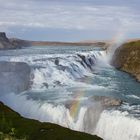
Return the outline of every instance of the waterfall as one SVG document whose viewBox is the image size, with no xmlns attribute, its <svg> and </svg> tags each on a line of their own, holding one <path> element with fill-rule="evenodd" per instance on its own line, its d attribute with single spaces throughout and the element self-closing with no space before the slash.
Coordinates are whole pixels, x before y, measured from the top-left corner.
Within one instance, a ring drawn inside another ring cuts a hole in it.
<svg viewBox="0 0 140 140">
<path fill-rule="evenodd" d="M 1 94 L 0 90 L 0 100 L 23 116 L 29 118 L 38 120 L 44 122 L 48 122 L 55 123 L 74 130 L 86 132 L 91 134 L 95 134 L 101 137 L 105 140 L 140 140 L 140 122 L 139 118 L 134 116 L 127 108 L 132 108 L 128 106 L 124 108 L 112 107 L 110 104 L 107 108 L 99 101 L 95 101 L 93 97 L 98 96 L 116 97 L 121 98 L 124 96 L 127 98 L 131 98 L 131 94 L 127 96 L 124 92 L 127 93 L 130 87 L 129 83 L 125 81 L 131 80 L 126 75 L 126 77 L 113 69 L 109 64 L 109 55 L 103 50 L 92 50 L 83 52 L 83 51 L 68 53 L 45 54 L 15 55 L 7 55 L 0 57 L 0 61 L 4 60 L 10 62 L 24 62 L 28 64 L 31 70 L 30 81 L 31 85 L 29 90 L 21 93 L 17 93 Z M 124 81 L 127 88 L 122 88 L 118 90 L 117 83 Z M 134 108 L 130 110 L 136 110 L 136 115 L 140 114 L 139 113 L 139 108 Z M 138 101 L 140 97 L 136 96 L 132 96 L 133 100 L 135 97 Z M 118 77 L 122 77 L 123 78 L 118 81 Z"/>
<path fill-rule="evenodd" d="M 106 111 L 102 112 L 101 116 L 100 117 L 96 128 L 95 133 L 100 136 L 106 140 L 139 140 L 140 138 L 140 120 L 137 119 L 133 117 L 129 116 L 128 112 L 124 112 L 118 111 L 114 110 L 116 111 Z"/>
</svg>

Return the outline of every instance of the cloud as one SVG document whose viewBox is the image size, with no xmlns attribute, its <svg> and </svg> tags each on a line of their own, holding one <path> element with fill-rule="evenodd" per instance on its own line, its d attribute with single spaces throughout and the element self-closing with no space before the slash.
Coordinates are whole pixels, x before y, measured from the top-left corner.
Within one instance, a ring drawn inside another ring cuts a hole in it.
<svg viewBox="0 0 140 140">
<path fill-rule="evenodd" d="M 115 30 L 121 26 L 121 28 L 129 28 L 134 30 L 140 27 L 140 18 L 139 14 L 134 13 L 133 9 L 127 6 L 127 7 L 123 6 L 103 5 L 91 5 L 87 4 L 81 5 L 76 4 L 76 5 L 72 4 L 60 3 L 55 3 L 48 1 L 41 1 L 41 2 L 34 0 L 25 1 L 23 2 L 16 0 L 10 1 L 12 0 L 0 0 L 0 29 L 6 29 L 14 27 L 19 26 L 23 28 L 49 28 L 66 29 L 87 30 Z"/>
</svg>

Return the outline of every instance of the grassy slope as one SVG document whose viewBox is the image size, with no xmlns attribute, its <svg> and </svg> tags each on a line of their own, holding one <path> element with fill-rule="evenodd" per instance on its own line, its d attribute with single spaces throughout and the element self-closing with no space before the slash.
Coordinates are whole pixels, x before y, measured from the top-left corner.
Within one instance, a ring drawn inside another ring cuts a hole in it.
<svg viewBox="0 0 140 140">
<path fill-rule="evenodd" d="M 124 44 L 115 51 L 114 57 L 112 63 L 115 67 L 131 74 L 137 78 L 137 80 L 139 80 L 140 82 L 140 40 L 136 41 L 129 42 Z"/>
<path fill-rule="evenodd" d="M 54 124 L 48 123 L 42 123 L 38 121 L 29 119 L 26 119 L 22 117 L 17 113 L 12 110 L 0 102 L 0 138 L 3 139 L 2 136 L 3 133 L 3 137 L 9 137 L 9 140 L 13 138 L 13 140 L 14 140 L 14 138 L 30 140 L 102 140 L 96 136 L 94 136 L 87 134 L 70 130 L 71 129 L 64 128 L 60 126 Z"/>
</svg>

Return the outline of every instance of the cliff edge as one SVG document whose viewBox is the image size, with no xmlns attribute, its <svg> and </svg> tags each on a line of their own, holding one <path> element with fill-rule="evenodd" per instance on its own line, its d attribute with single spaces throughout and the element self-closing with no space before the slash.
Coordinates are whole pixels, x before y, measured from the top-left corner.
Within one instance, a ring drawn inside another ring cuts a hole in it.
<svg viewBox="0 0 140 140">
<path fill-rule="evenodd" d="M 14 49 L 15 47 L 10 41 L 7 37 L 5 33 L 4 32 L 0 32 L 0 49 Z"/>
<path fill-rule="evenodd" d="M 138 81 L 140 81 L 140 40 L 136 40 L 138 41 L 133 41 L 125 43 L 116 50 L 113 57 L 112 62 L 111 62 L 113 66 L 117 67 L 116 68 L 129 73 L 134 76 L 135 76 Z"/>
<path fill-rule="evenodd" d="M 9 140 L 102 140 L 101 138 L 88 134 L 71 130 L 67 128 L 62 127 L 58 125 L 49 123 L 42 123 L 38 121 L 21 117 L 20 115 L 9 108 L 2 103 L 0 101 L 0 139 L 4 140 L 8 139 Z"/>
</svg>

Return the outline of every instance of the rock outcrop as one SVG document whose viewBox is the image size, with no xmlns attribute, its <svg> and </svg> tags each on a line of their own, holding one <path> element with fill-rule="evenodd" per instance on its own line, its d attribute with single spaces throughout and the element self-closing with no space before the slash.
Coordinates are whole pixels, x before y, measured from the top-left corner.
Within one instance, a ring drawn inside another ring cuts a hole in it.
<svg viewBox="0 0 140 140">
<path fill-rule="evenodd" d="M 116 68 L 129 73 L 136 77 L 137 80 L 140 81 L 140 40 L 136 40 L 138 41 L 134 41 L 126 43 L 121 46 L 115 51 L 112 62 L 111 62 L 113 66 L 117 67 Z"/>
<path fill-rule="evenodd" d="M 5 139 L 13 140 L 11 139 L 20 140 L 60 140 L 102 140 L 101 138 L 88 134 L 71 130 L 67 128 L 62 127 L 58 125 L 50 123 L 42 123 L 38 121 L 24 118 L 20 116 L 20 115 L 9 108 L 2 103 L 0 101 L 0 138 L 7 140 Z"/>
<path fill-rule="evenodd" d="M 0 32 L 0 49 L 14 49 L 15 47 L 9 40 L 6 36 L 7 35 L 3 32 Z"/>
<path fill-rule="evenodd" d="M 112 97 L 98 96 L 94 96 L 93 99 L 97 102 L 101 103 L 102 106 L 106 108 L 106 107 L 119 106 L 123 103 L 122 102 L 120 99 L 117 99 Z"/>
<path fill-rule="evenodd" d="M 5 32 L 0 32 L 0 50 L 15 49 L 19 49 L 23 47 L 27 47 L 32 45 L 31 44 L 29 41 L 13 38 L 9 39 L 9 37 L 8 39 Z"/>
<path fill-rule="evenodd" d="M 10 93 L 13 92 L 18 93 L 24 91 L 28 89 L 30 85 L 30 68 L 26 63 L 20 62 L 0 62 L 0 94 Z"/>
</svg>

